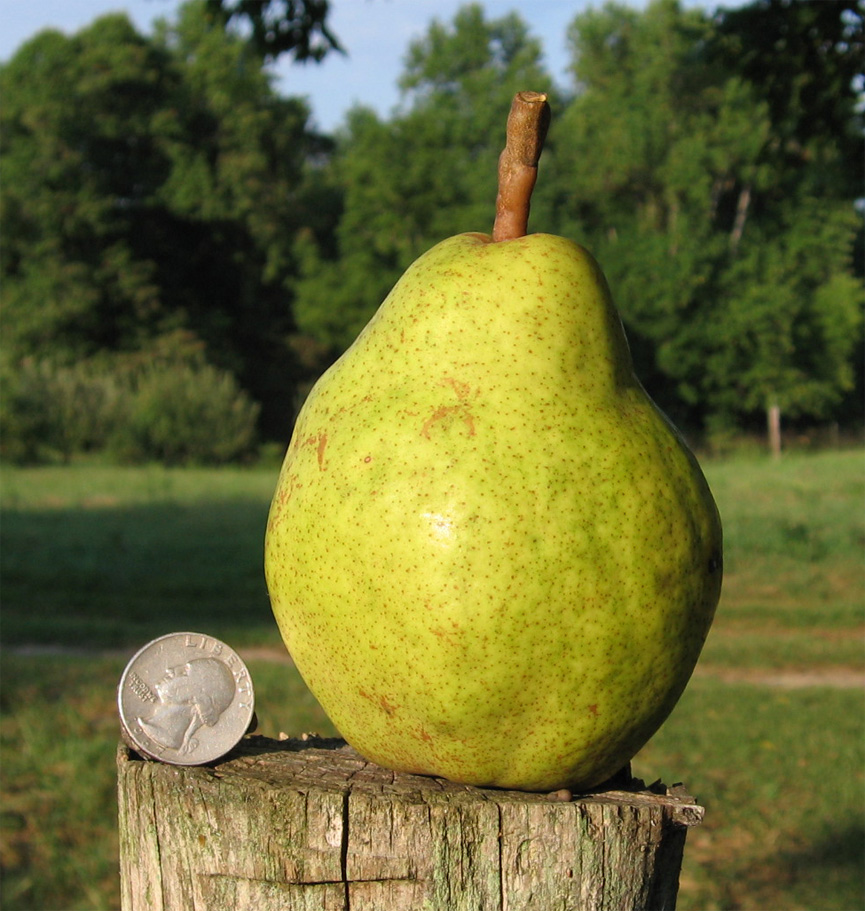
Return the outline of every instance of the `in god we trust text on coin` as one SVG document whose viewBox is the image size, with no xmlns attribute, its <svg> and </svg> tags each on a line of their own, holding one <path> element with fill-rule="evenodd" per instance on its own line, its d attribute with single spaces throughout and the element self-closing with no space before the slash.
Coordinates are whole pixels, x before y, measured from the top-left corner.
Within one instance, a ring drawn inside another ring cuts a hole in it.
<svg viewBox="0 0 865 911">
<path fill-rule="evenodd" d="M 218 639 L 198 633 L 180 631 L 151 641 L 131 659 L 122 676 L 118 688 L 118 704 L 124 737 L 129 745 L 147 757 L 178 765 L 198 765 L 218 760 L 233 748 L 250 727 L 254 711 L 254 695 L 252 681 L 247 668 L 236 652 Z"/>
</svg>

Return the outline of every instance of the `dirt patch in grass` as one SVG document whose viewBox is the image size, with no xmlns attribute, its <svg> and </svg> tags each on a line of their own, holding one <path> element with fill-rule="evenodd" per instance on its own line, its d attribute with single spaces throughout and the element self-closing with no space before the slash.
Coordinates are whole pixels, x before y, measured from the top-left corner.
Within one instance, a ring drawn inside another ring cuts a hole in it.
<svg viewBox="0 0 865 911">
<path fill-rule="evenodd" d="M 837 689 L 865 689 L 865 669 L 845 666 L 816 668 L 804 670 L 793 669 L 735 668 L 699 663 L 693 675 L 699 678 L 710 678 L 724 683 L 735 684 L 742 683 L 784 689 L 794 689 L 810 687 L 825 687 Z M 61 645 L 23 645 L 4 648 L 5 653 L 31 657 L 57 656 L 68 657 L 106 658 L 111 659 L 128 657 L 132 654 L 128 650 L 112 649 L 93 650 Z M 292 659 L 286 650 L 254 647 L 238 650 L 245 661 L 258 661 L 291 665 Z"/>
<path fill-rule="evenodd" d="M 724 683 L 737 684 L 742 683 L 784 689 L 795 689 L 811 687 L 823 687 L 839 689 L 865 689 L 865 669 L 849 667 L 829 667 L 804 670 L 786 670 L 750 668 L 734 668 L 709 665 L 698 665 L 694 676 L 714 679 Z"/>
</svg>

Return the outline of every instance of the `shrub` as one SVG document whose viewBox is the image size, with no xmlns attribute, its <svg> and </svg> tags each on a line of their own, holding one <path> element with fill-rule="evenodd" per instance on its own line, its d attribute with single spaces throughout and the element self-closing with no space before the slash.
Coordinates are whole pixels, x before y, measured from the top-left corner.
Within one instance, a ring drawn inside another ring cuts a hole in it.
<svg viewBox="0 0 865 911">
<path fill-rule="evenodd" d="M 0 383 L 0 454 L 4 459 L 19 463 L 37 463 L 61 458 L 66 462 L 75 453 L 103 448 L 116 424 L 122 392 L 113 376 L 95 371 L 88 365 L 56 365 L 50 362 L 27 359 L 14 368 L 4 366 Z"/>
<path fill-rule="evenodd" d="M 52 417 L 50 411 L 49 379 L 44 365 L 26 361 L 17 372 L 9 368 L 3 370 L 0 388 L 0 452 L 6 460 L 22 463 L 39 461 L 45 444 L 51 434 Z"/>
<path fill-rule="evenodd" d="M 103 450 L 118 460 L 131 463 L 157 461 L 169 464 L 220 464 L 238 460 L 252 453 L 259 408 L 239 386 L 233 376 L 196 357 L 188 360 L 160 360 L 143 366 L 117 360 L 109 366 L 88 364 L 60 366 L 30 358 L 13 367 L 5 365 L 0 376 L 0 457 L 20 465 L 70 459 L 73 454 Z"/>
<path fill-rule="evenodd" d="M 118 459 L 127 462 L 159 461 L 168 464 L 218 464 L 236 461 L 250 454 L 255 442 L 255 430 L 259 408 L 239 386 L 233 376 L 206 363 L 155 363 L 132 377 L 121 419 L 116 425 L 108 447 Z"/>
</svg>

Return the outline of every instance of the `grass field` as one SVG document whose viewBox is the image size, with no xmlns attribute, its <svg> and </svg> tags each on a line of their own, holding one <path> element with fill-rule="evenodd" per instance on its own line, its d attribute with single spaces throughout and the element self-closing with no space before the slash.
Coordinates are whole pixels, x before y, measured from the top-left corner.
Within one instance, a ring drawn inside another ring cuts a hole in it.
<svg viewBox="0 0 865 911">
<path fill-rule="evenodd" d="M 113 762 L 118 735 L 114 695 L 117 679 L 131 654 L 152 637 L 179 629 L 197 629 L 225 639 L 247 657 L 254 678 L 261 734 L 333 729 L 286 660 L 268 606 L 261 570 L 262 533 L 276 470 L 214 470 L 118 469 L 83 466 L 1 470 L 0 574 L 2 662 L 0 666 L 0 823 L 1 905 L 4 910 L 89 911 L 119 908 Z M 707 808 L 706 822 L 689 833 L 678 907 L 687 911 L 720 909 L 857 911 L 865 906 L 865 457 L 861 451 L 787 455 L 779 462 L 753 457 L 705 464 L 725 522 L 726 570 L 721 606 L 694 679 L 668 722 L 634 762 L 634 773 L 646 780 L 683 781 Z"/>
</svg>

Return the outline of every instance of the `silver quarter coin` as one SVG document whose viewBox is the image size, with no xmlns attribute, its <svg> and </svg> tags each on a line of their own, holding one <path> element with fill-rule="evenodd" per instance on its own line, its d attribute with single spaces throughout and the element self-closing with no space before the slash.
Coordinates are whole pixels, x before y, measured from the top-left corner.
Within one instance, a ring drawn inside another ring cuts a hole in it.
<svg viewBox="0 0 865 911">
<path fill-rule="evenodd" d="M 155 639 L 136 653 L 123 672 L 118 687 L 118 705 L 123 736 L 128 745 L 146 757 L 177 765 L 200 765 L 217 760 L 234 748 L 253 723 L 254 703 L 253 684 L 247 668 L 236 652 L 218 639 L 194 632 L 177 632 Z"/>
</svg>

